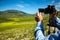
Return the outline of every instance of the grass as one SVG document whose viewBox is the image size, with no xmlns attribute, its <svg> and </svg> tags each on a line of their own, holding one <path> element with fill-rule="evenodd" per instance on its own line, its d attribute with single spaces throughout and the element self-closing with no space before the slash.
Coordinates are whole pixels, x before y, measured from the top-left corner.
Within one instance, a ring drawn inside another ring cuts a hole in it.
<svg viewBox="0 0 60 40">
<path fill-rule="evenodd" d="M 22 16 L 24 17 L 14 18 L 10 18 L 8 19 L 13 20 L 11 21 L 1 22 L 0 25 L 0 40 L 35 40 L 34 35 L 34 30 L 36 22 L 35 21 L 33 16 L 27 16 L 29 17 L 26 16 Z"/>
<path fill-rule="evenodd" d="M 33 31 L 34 31 L 34 23 L 30 22 L 13 23 L 13 24 L 11 23 L 8 26 L 5 26 L 5 27 L 3 26 L 4 29 L 3 29 L 3 31 L 1 32 L 2 37 L 5 37 L 3 38 L 5 40 L 6 37 L 5 36 L 9 36 L 7 37 L 7 40 L 8 38 L 15 38 L 17 34 L 20 37 L 15 39 L 19 39 L 20 38 L 20 39 L 29 38 L 33 37 L 34 35 L 33 35 Z M 6 33 L 6 32 L 8 32 Z M 17 33 L 15 34 L 15 33 Z M 6 35 L 4 36 L 4 35 Z M 29 23 L 29 24 L 28 24 Z M 31 23 L 32 23 L 32 24 Z M 28 25 L 29 25 L 29 26 Z M 13 32 L 13 33 L 12 33 Z M 6 34 L 7 34 L 7 35 Z M 13 37 L 14 36 L 14 37 Z M 28 37 L 27 37 L 28 36 Z M 32 38 L 33 39 L 33 38 Z"/>
<path fill-rule="evenodd" d="M 33 32 L 34 32 L 34 28 L 35 28 L 34 26 L 36 25 L 33 22 L 21 22 L 21 23 L 16 23 L 16 22 L 15 23 L 10 22 L 6 23 L 6 25 L 3 25 L 1 24 L 2 27 L 0 27 L 1 29 L 0 30 L 1 31 L 0 34 L 1 35 L 0 38 L 1 40 L 6 40 L 10 38 L 10 40 L 11 40 L 11 38 L 16 40 L 24 39 L 24 38 L 33 40 L 34 39 L 34 33 Z M 2 23 L 5 24 L 5 23 Z M 8 24 L 8 23 L 10 23 Z M 29 25 L 29 26 L 28 26 Z M 2 30 L 2 31 L 1 30 Z M 6 37 L 7 36 L 7 37 Z M 18 36 L 19 36 L 19 37 Z M 17 37 L 18 37 L 18 38 Z M 2 38 L 3 38 L 3 39 Z M 31 38 L 32 38 L 32 39 Z"/>
</svg>

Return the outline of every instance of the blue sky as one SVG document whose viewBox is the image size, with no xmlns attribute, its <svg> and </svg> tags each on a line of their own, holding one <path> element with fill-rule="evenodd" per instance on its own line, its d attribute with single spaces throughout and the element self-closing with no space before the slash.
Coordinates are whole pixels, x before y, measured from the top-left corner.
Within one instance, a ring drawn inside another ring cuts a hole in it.
<svg viewBox="0 0 60 40">
<path fill-rule="evenodd" d="M 0 11 L 9 10 L 16 10 L 23 11 L 24 12 L 33 14 L 34 13 L 39 9 L 37 8 L 46 8 L 48 4 L 52 4 L 56 6 L 57 10 L 60 10 L 60 0 L 0 0 Z"/>
</svg>

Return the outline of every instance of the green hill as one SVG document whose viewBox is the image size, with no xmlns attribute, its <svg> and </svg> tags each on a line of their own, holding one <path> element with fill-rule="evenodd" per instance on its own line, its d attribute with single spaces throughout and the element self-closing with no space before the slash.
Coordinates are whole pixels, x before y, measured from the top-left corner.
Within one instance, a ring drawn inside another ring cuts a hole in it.
<svg viewBox="0 0 60 40">
<path fill-rule="evenodd" d="M 18 11 L 18 10 L 6 10 L 6 11 L 0 11 L 0 22 L 5 22 L 6 21 L 7 22 L 7 21 L 15 21 L 18 20 L 18 21 L 26 21 L 29 20 L 29 17 L 31 17 L 32 16 L 32 14 L 29 14 L 21 11 Z M 23 18 L 25 18 L 23 19 Z M 34 19 L 32 18 L 32 19 Z M 31 19 L 30 20 L 31 20 Z"/>
<path fill-rule="evenodd" d="M 0 18 L 1 16 L 6 17 L 18 17 L 26 15 L 29 15 L 26 13 L 21 11 L 15 10 L 7 10 L 5 11 L 0 11 Z"/>
</svg>

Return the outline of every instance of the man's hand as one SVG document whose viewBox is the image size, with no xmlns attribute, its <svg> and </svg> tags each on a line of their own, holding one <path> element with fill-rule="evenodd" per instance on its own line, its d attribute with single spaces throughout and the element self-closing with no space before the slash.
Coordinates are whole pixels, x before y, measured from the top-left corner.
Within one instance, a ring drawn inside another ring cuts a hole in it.
<svg viewBox="0 0 60 40">
<path fill-rule="evenodd" d="M 38 22 L 43 20 L 41 13 L 42 12 L 37 12 L 36 15 L 35 20 Z"/>
</svg>

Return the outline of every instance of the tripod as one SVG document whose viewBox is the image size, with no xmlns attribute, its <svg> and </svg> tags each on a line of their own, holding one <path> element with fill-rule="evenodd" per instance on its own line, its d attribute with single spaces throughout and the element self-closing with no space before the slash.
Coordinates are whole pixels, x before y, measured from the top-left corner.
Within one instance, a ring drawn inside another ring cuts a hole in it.
<svg viewBox="0 0 60 40">
<path fill-rule="evenodd" d="M 48 33 L 49 36 L 50 32 L 50 27 L 54 27 L 53 33 L 57 32 L 56 31 L 56 26 L 57 28 L 56 22 L 53 18 L 49 18 L 49 24 L 46 24 L 49 26 Z"/>
</svg>

